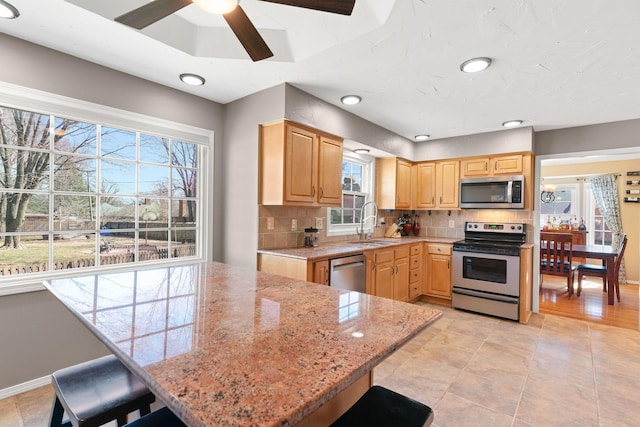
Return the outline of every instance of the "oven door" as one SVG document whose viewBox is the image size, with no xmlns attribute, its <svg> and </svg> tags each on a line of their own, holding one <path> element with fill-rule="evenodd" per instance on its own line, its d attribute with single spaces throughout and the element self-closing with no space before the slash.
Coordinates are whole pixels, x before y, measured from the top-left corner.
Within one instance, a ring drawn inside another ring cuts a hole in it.
<svg viewBox="0 0 640 427">
<path fill-rule="evenodd" d="M 519 297 L 520 267 L 520 258 L 517 256 L 511 256 L 481 253 L 459 251 L 453 250 L 453 259 L 452 286 L 472 290 Z"/>
</svg>

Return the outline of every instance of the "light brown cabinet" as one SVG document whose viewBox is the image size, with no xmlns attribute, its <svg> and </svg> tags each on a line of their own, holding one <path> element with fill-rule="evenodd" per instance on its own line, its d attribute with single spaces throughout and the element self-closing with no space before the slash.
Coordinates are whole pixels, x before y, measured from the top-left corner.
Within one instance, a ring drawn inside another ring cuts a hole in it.
<svg viewBox="0 0 640 427">
<path fill-rule="evenodd" d="M 314 129 L 287 121 L 283 121 L 260 126 L 259 163 L 259 203 L 265 205 L 320 206 L 341 206 L 342 139 Z"/>
<path fill-rule="evenodd" d="M 375 295 L 405 302 L 409 300 L 409 284 L 410 272 L 409 245 L 402 245 L 391 248 L 380 249 L 373 251 L 369 251 L 364 255 L 368 258 L 367 267 L 367 291 L 371 292 Z"/>
<path fill-rule="evenodd" d="M 414 167 L 413 177 L 415 182 L 413 188 L 415 189 L 413 198 L 414 204 L 411 208 L 418 209 L 453 209 L 458 207 L 459 203 L 458 199 L 459 185 L 459 160 L 448 160 L 446 161 L 417 163 Z"/>
<path fill-rule="evenodd" d="M 411 177 L 412 163 L 403 159 L 395 158 L 378 158 L 376 161 L 376 201 L 380 209 L 410 209 L 412 200 Z"/>
<path fill-rule="evenodd" d="M 427 276 L 426 281 L 426 289 L 423 293 L 429 296 L 449 300 L 451 299 L 451 263 L 452 245 L 448 244 L 431 243 L 427 244 L 425 267 Z"/>
<path fill-rule="evenodd" d="M 513 155 L 508 155 L 487 157 L 464 159 L 461 162 L 461 177 L 477 177 L 503 175 L 523 174 L 523 154 L 515 154 Z"/>
<path fill-rule="evenodd" d="M 421 295 L 422 291 L 422 252 L 423 243 L 418 243 L 410 245 L 410 254 L 409 263 L 410 267 L 409 276 L 409 300 L 415 300 Z"/>
<path fill-rule="evenodd" d="M 324 285 L 329 285 L 329 261 L 327 260 L 320 261 L 314 262 L 313 267 L 313 282 Z"/>
</svg>

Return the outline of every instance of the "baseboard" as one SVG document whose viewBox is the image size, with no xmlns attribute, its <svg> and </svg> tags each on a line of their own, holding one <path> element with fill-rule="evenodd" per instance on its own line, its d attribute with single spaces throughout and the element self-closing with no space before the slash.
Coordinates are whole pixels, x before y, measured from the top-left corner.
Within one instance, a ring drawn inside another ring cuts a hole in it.
<svg viewBox="0 0 640 427">
<path fill-rule="evenodd" d="M 13 386 L 0 390 L 0 400 L 4 399 L 29 391 L 33 390 L 37 388 L 51 384 L 51 377 L 52 376 L 48 375 L 43 377 L 32 380 Z"/>
</svg>

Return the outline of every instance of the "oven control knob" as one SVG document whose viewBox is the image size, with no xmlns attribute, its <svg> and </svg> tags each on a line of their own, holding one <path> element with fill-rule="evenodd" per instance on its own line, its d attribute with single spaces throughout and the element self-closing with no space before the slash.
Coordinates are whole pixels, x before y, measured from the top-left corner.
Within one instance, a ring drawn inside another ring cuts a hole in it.
<svg viewBox="0 0 640 427">
<path fill-rule="evenodd" d="M 517 226 L 518 231 L 519 230 L 522 230 L 522 226 Z"/>
<path fill-rule="evenodd" d="M 513 225 L 511 226 L 511 230 L 515 230 L 516 227 Z"/>
</svg>

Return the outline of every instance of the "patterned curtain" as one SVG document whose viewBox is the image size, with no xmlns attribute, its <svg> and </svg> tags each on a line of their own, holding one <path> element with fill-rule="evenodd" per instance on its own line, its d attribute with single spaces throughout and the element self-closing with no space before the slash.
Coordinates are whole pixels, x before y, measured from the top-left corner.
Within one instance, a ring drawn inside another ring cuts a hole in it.
<svg viewBox="0 0 640 427">
<path fill-rule="evenodd" d="M 591 178 L 590 181 L 596 204 L 603 216 L 604 221 L 612 232 L 612 248 L 618 248 L 621 242 L 621 236 L 623 232 L 620 214 L 620 207 L 616 179 L 616 175 L 604 175 Z M 626 277 L 624 259 L 621 262 L 619 274 L 619 283 L 622 284 L 626 283 Z"/>
</svg>

